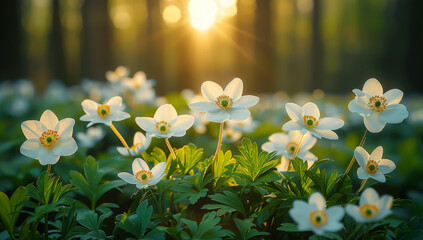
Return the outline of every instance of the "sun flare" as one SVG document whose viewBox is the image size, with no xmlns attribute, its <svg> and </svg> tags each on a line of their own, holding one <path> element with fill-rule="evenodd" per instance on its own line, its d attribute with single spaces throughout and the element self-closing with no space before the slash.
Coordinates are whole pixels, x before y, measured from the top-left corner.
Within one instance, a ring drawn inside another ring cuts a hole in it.
<svg viewBox="0 0 423 240">
<path fill-rule="evenodd" d="M 198 30 L 204 31 L 207 30 L 212 27 L 216 19 L 218 11 L 218 7 L 215 1 L 211 0 L 191 0 L 189 3 L 188 7 L 190 15 L 190 22 L 192 26 L 193 27 Z"/>
</svg>

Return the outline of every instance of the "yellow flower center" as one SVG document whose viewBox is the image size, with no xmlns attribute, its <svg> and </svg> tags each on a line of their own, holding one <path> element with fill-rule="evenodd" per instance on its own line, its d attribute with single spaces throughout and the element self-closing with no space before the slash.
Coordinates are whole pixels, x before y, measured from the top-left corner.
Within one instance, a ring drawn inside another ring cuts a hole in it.
<svg viewBox="0 0 423 240">
<path fill-rule="evenodd" d="M 135 175 L 136 179 L 144 183 L 151 179 L 153 177 L 152 172 L 144 170 L 142 170 L 138 172 Z"/>
<path fill-rule="evenodd" d="M 97 112 L 100 117 L 105 118 L 109 115 L 110 111 L 110 107 L 107 105 L 100 105 L 99 107 L 98 105 Z"/>
<path fill-rule="evenodd" d="M 135 149 L 138 145 L 142 145 L 142 143 L 138 143 L 130 147 L 132 150 L 136 150 Z"/>
<path fill-rule="evenodd" d="M 318 125 L 319 123 L 316 119 L 315 117 L 309 115 L 305 115 L 304 117 L 303 115 L 303 121 L 306 125 L 307 126 L 311 128 L 312 127 L 314 127 Z"/>
<path fill-rule="evenodd" d="M 313 225 L 317 227 L 321 227 L 321 226 L 326 224 L 328 222 L 328 218 L 327 214 L 323 211 L 319 210 L 316 210 L 310 213 L 310 221 Z"/>
<path fill-rule="evenodd" d="M 57 132 L 58 131 L 51 130 L 48 130 L 44 131 L 39 139 L 40 143 L 45 147 L 49 147 L 47 148 L 53 147 L 56 142 L 60 139 L 60 137 Z"/>
<path fill-rule="evenodd" d="M 376 95 L 372 97 L 369 100 L 368 104 L 372 110 L 379 112 L 381 112 L 385 110 L 387 105 L 386 100 L 385 98 L 381 96 Z"/>
<path fill-rule="evenodd" d="M 372 174 L 376 173 L 378 170 L 378 166 L 377 162 L 373 160 L 369 160 L 366 165 L 366 167 L 369 173 Z"/>
<path fill-rule="evenodd" d="M 291 154 L 292 154 L 294 153 L 297 146 L 297 143 L 293 142 L 289 142 L 286 147 L 287 151 Z"/>
<path fill-rule="evenodd" d="M 224 95 L 220 95 L 222 96 L 219 96 L 215 102 L 217 105 L 218 106 L 223 109 L 227 110 L 231 108 L 233 104 L 233 100 L 228 96 Z"/>
<path fill-rule="evenodd" d="M 365 204 L 364 204 L 359 207 L 359 211 L 361 215 L 362 215 L 366 218 L 372 218 L 376 216 L 378 214 L 379 210 L 377 206 L 373 204 L 367 204 L 369 203 Z"/>
<path fill-rule="evenodd" d="M 155 126 L 157 131 L 161 132 L 162 133 L 166 133 L 170 131 L 171 127 L 171 126 L 168 122 L 164 121 L 161 121 L 157 122 Z"/>
</svg>

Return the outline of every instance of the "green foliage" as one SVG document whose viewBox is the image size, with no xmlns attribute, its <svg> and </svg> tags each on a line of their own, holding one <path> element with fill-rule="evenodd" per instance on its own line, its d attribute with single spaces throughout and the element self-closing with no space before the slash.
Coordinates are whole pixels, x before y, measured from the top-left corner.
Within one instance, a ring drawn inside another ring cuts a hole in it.
<svg viewBox="0 0 423 240">
<path fill-rule="evenodd" d="M 109 239 L 113 238 L 111 236 L 107 236 L 105 232 L 101 229 L 102 222 L 107 218 L 112 215 L 112 212 L 104 213 L 98 217 L 98 214 L 91 210 L 87 211 L 82 212 L 78 218 L 77 222 L 83 226 L 77 228 L 77 232 L 80 233 L 75 237 L 79 237 L 84 240 L 87 239 Z"/>
<path fill-rule="evenodd" d="M 26 189 L 21 186 L 16 189 L 12 195 L 10 199 L 4 192 L 0 192 L 0 218 L 9 234 L 9 235 L 14 237 L 14 230 L 15 224 L 20 214 L 20 212 L 23 206 L 18 204 L 29 199 L 26 195 Z"/>
<path fill-rule="evenodd" d="M 218 156 L 214 165 L 213 173 L 216 180 L 214 183 L 216 187 L 215 186 L 215 190 L 220 188 L 220 187 L 226 183 L 231 180 L 234 171 L 236 167 L 236 162 L 234 158 L 232 158 L 232 152 L 229 150 L 224 153 L 220 150 Z"/>
<path fill-rule="evenodd" d="M 243 217 L 247 217 L 247 212 L 244 207 L 242 202 L 239 197 L 235 194 L 229 191 L 223 191 L 223 194 L 219 193 L 209 196 L 213 201 L 220 203 L 221 204 L 208 204 L 204 206 L 203 205 L 203 209 L 214 210 L 214 209 L 218 209 L 217 213 L 217 217 L 227 213 L 237 212 L 242 213 Z"/>
<path fill-rule="evenodd" d="M 202 160 L 203 155 L 203 151 L 202 149 L 198 149 L 193 145 L 186 145 L 182 147 L 183 148 L 177 150 L 176 152 L 179 169 L 181 173 L 181 174 L 186 175 L 197 165 L 200 160 Z"/>
<path fill-rule="evenodd" d="M 258 154 L 258 150 L 257 143 L 252 143 L 250 139 L 244 138 L 242 141 L 242 146 L 238 147 L 238 148 L 242 155 L 236 155 L 235 158 L 239 166 L 238 165 L 236 176 L 237 174 L 239 184 L 244 185 L 252 184 L 254 182 L 265 182 L 271 180 L 279 180 L 277 173 L 271 172 L 271 170 L 278 162 L 278 160 L 271 160 L 275 156 L 275 152 L 271 153 L 268 153 L 264 151 Z"/>
<path fill-rule="evenodd" d="M 205 175 L 197 169 L 196 174 L 187 176 L 183 179 L 178 180 L 171 188 L 172 191 L 175 192 L 176 200 L 175 198 L 175 203 L 181 202 L 188 199 L 189 204 L 194 204 L 201 198 L 206 196 L 209 190 L 205 186 L 210 183 L 214 178 L 210 175 L 203 176 Z"/>
<path fill-rule="evenodd" d="M 218 225 L 220 221 L 220 218 L 216 216 L 216 212 L 211 212 L 204 215 L 199 225 L 197 222 L 183 218 L 181 218 L 181 222 L 188 226 L 188 232 L 184 230 L 181 234 L 183 239 L 197 239 L 212 240 L 210 239 L 216 240 L 221 239 L 225 237 L 233 237 L 234 233 L 226 229 L 222 229 L 222 227 Z"/>
<path fill-rule="evenodd" d="M 97 202 L 99 198 L 107 192 L 114 188 L 121 186 L 125 184 L 125 182 L 120 180 L 107 181 L 103 183 L 101 183 L 104 176 L 107 172 L 103 170 L 99 170 L 99 164 L 91 157 L 87 157 L 84 166 L 84 176 L 80 173 L 75 171 L 71 171 L 70 175 L 71 177 L 70 182 L 74 185 L 90 200 L 91 204 L 91 209 L 94 210 Z"/>
<path fill-rule="evenodd" d="M 153 207 L 149 206 L 147 201 L 143 201 L 136 209 L 136 213 L 129 216 L 125 214 L 118 215 L 116 218 L 117 222 L 116 223 L 116 227 L 120 228 L 133 235 L 138 239 L 165 239 L 164 232 L 161 232 L 154 227 L 158 224 L 151 221 L 151 217 L 153 212 Z M 151 229 L 148 231 L 147 233 L 147 229 Z"/>
<path fill-rule="evenodd" d="M 233 218 L 234 222 L 237 227 L 238 231 L 239 231 L 240 235 L 238 239 L 247 240 L 256 237 L 261 236 L 265 236 L 270 234 L 271 233 L 265 232 L 259 232 L 258 230 L 254 229 L 255 225 L 253 223 L 253 219 L 246 219 L 242 220 L 237 218 Z"/>
</svg>

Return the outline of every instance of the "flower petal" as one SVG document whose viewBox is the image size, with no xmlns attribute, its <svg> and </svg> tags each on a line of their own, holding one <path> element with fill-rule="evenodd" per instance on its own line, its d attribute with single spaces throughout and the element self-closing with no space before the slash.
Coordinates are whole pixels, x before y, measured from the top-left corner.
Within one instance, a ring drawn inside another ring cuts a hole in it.
<svg viewBox="0 0 423 240">
<path fill-rule="evenodd" d="M 277 142 L 283 144 L 281 145 L 286 145 L 288 142 L 288 135 L 285 133 L 274 133 L 270 135 L 268 139 L 269 139 L 269 141 L 273 142 Z"/>
<path fill-rule="evenodd" d="M 140 158 L 136 158 L 136 160 L 135 158 L 132 164 L 132 168 L 133 174 L 135 174 L 142 170 L 150 171 L 150 169 L 148 165 L 144 160 Z"/>
<path fill-rule="evenodd" d="M 377 161 L 381 159 L 383 154 L 383 148 L 382 146 L 378 146 L 377 148 L 373 150 L 373 151 L 370 155 L 370 159 L 373 160 Z"/>
<path fill-rule="evenodd" d="M 57 163 L 60 157 L 61 156 L 55 155 L 53 151 L 45 149 L 44 147 L 43 147 L 39 149 L 38 156 L 39 161 L 41 165 L 45 165 L 49 164 L 53 165 L 53 164 Z"/>
<path fill-rule="evenodd" d="M 366 81 L 363 87 L 363 91 L 371 96 L 376 96 L 374 95 L 381 96 L 383 95 L 383 89 L 380 83 L 377 79 L 373 78 L 371 78 Z"/>
<path fill-rule="evenodd" d="M 205 99 L 212 102 L 216 101 L 219 96 L 223 95 L 223 90 L 217 83 L 210 81 L 205 81 L 201 86 L 201 92 Z"/>
<path fill-rule="evenodd" d="M 340 128 L 344 125 L 344 121 L 340 119 L 331 117 L 323 117 L 325 118 L 321 118 L 318 122 L 318 126 L 317 124 L 314 128 L 318 130 L 336 130 Z"/>
<path fill-rule="evenodd" d="M 308 102 L 302 106 L 303 114 L 303 116 L 308 115 L 313 116 L 317 121 L 320 117 L 320 112 L 316 104 L 312 103 L 313 102 Z"/>
<path fill-rule="evenodd" d="M 21 145 L 20 150 L 21 154 L 23 154 L 23 155 L 34 159 L 38 158 L 38 154 L 40 147 L 41 149 L 41 144 L 39 140 L 37 139 L 30 139 L 28 140 L 27 140 Z"/>
<path fill-rule="evenodd" d="M 361 167 L 360 166 L 357 170 L 357 175 L 359 179 L 368 179 L 370 176 L 370 174 L 365 170 Z"/>
<path fill-rule="evenodd" d="M 59 125 L 58 133 L 61 138 L 67 138 L 72 137 L 73 132 L 73 128 L 75 124 L 75 120 L 71 118 L 65 118 L 60 121 L 58 125 Z"/>
<path fill-rule="evenodd" d="M 300 148 L 304 150 L 308 150 L 314 146 L 317 141 L 317 139 L 313 137 L 310 133 L 306 133 L 303 138 Z"/>
<path fill-rule="evenodd" d="M 319 139 L 323 137 L 324 138 L 332 140 L 337 140 L 338 138 L 338 136 L 334 131 L 330 130 L 326 130 L 310 129 L 309 132 L 313 135 L 319 138 Z"/>
<path fill-rule="evenodd" d="M 27 121 L 26 121 L 21 124 L 21 128 L 24 134 L 27 139 L 34 139 L 34 138 L 38 139 L 42 134 L 45 130 L 47 130 L 45 126 L 40 122 L 35 120 L 29 120 Z"/>
<path fill-rule="evenodd" d="M 292 119 L 291 121 L 289 121 L 282 126 L 282 129 L 286 131 L 291 131 L 300 130 L 302 128 L 298 123 L 293 121 Z"/>
<path fill-rule="evenodd" d="M 251 114 L 251 113 L 248 109 L 244 108 L 240 109 L 231 109 L 227 110 L 227 111 L 230 116 L 230 118 L 231 120 L 240 121 L 247 119 Z"/>
<path fill-rule="evenodd" d="M 354 99 L 349 102 L 348 107 L 349 110 L 354 113 L 361 113 L 367 115 L 371 114 L 373 112 L 367 104 L 360 103 L 357 99 Z"/>
<path fill-rule="evenodd" d="M 251 107 L 255 105 L 259 102 L 259 97 L 251 95 L 244 95 L 246 96 L 241 96 L 238 100 L 234 101 L 234 103 L 232 109 L 246 108 Z"/>
<path fill-rule="evenodd" d="M 331 206 L 333 207 L 329 207 L 326 211 L 329 217 L 330 221 L 337 221 L 335 222 L 341 221 L 344 216 L 345 212 L 343 208 L 340 206 Z M 333 231 L 338 231 L 336 230 L 330 230 Z"/>
<path fill-rule="evenodd" d="M 153 132 L 157 129 L 155 129 L 156 122 L 153 118 L 147 117 L 136 117 L 135 120 L 136 124 L 142 129 L 147 132 Z"/>
<path fill-rule="evenodd" d="M 51 130 L 55 129 L 56 124 L 59 122 L 59 121 L 56 115 L 50 110 L 45 110 L 41 116 L 40 121 L 46 128 Z"/>
<path fill-rule="evenodd" d="M 161 162 L 157 164 L 151 169 L 151 171 L 153 176 L 158 176 L 162 175 L 165 170 L 166 166 L 166 163 L 165 162 Z"/>
<path fill-rule="evenodd" d="M 198 102 L 189 104 L 189 108 L 192 110 L 201 112 L 214 111 L 218 110 L 220 109 L 215 102 L 201 101 L 203 102 Z"/>
<path fill-rule="evenodd" d="M 194 122 L 194 117 L 190 115 L 182 115 L 178 116 L 172 125 L 171 131 L 178 132 L 184 132 L 192 126 Z"/>
<path fill-rule="evenodd" d="M 228 112 L 227 111 L 222 109 L 222 110 L 211 111 L 207 112 L 205 117 L 208 121 L 220 123 L 230 118 L 230 116 Z"/>
<path fill-rule="evenodd" d="M 387 174 L 393 171 L 396 167 L 395 163 L 392 161 L 388 159 L 381 159 L 379 163 L 378 162 L 379 167 L 378 172 L 382 174 Z"/>
<path fill-rule="evenodd" d="M 368 187 L 363 192 L 360 197 L 359 204 L 360 206 L 366 204 L 370 203 L 371 204 L 376 204 L 378 200 L 379 202 L 379 197 L 378 193 L 373 189 L 374 188 Z"/>
<path fill-rule="evenodd" d="M 176 111 L 172 104 L 165 104 L 163 105 L 161 105 L 156 111 L 154 115 L 154 119 L 158 121 L 164 121 L 169 122 L 174 119 L 178 116 Z"/>
<path fill-rule="evenodd" d="M 64 156 L 68 156 L 74 154 L 77 150 L 78 148 L 76 143 L 74 139 L 72 138 L 67 139 L 69 140 L 62 141 L 62 139 L 61 139 L 57 142 L 56 143 L 53 148 L 53 151 L 55 155 Z"/>
<path fill-rule="evenodd" d="M 262 150 L 271 153 L 269 152 L 277 151 L 276 154 L 277 155 L 282 155 L 285 149 L 284 148 L 279 142 L 265 142 L 261 147 Z"/>
<path fill-rule="evenodd" d="M 359 165 L 364 169 L 366 168 L 367 161 L 369 160 L 369 155 L 365 149 L 361 147 L 356 147 L 354 151 L 354 155 Z"/>
<path fill-rule="evenodd" d="M 303 111 L 301 107 L 294 103 L 286 103 L 285 105 L 286 111 L 289 116 L 293 121 L 297 121 L 301 119 L 302 119 L 302 113 Z"/>
<path fill-rule="evenodd" d="M 93 114 L 97 115 L 97 109 L 99 105 L 98 103 L 94 102 L 95 101 L 88 99 L 84 99 L 81 104 L 83 108 L 84 111 L 89 114 Z"/>
<path fill-rule="evenodd" d="M 119 96 L 115 96 L 111 98 L 104 104 L 111 106 L 121 106 L 122 104 L 122 98 Z"/>
<path fill-rule="evenodd" d="M 127 113 L 122 111 L 119 111 L 115 114 L 114 114 L 110 121 L 119 121 L 124 120 L 128 118 L 130 118 L 130 114 Z"/>
<path fill-rule="evenodd" d="M 380 119 L 379 114 L 375 112 L 373 114 L 364 117 L 364 123 L 366 127 L 370 132 L 375 133 L 379 133 L 385 127 L 386 123 Z"/>
<path fill-rule="evenodd" d="M 393 124 L 400 123 L 406 118 L 408 117 L 408 112 L 405 106 L 401 104 L 390 104 L 392 105 L 387 105 L 385 110 L 384 111 L 379 113 L 379 114 L 381 121 L 382 121 Z"/>
<path fill-rule="evenodd" d="M 129 154 L 128 148 L 127 150 L 125 147 L 117 147 L 117 151 L 122 155 L 124 156 L 128 156 Z"/>
<path fill-rule="evenodd" d="M 146 140 L 146 137 L 141 132 L 137 131 L 134 136 L 133 141 L 133 145 L 137 145 L 139 143 L 144 144 Z"/>
<path fill-rule="evenodd" d="M 138 184 L 139 182 L 135 177 L 135 176 L 127 172 L 120 172 L 119 174 L 118 172 L 118 177 L 122 179 L 124 181 L 130 184 Z"/>
<path fill-rule="evenodd" d="M 387 104 L 395 104 L 399 103 L 402 99 L 403 95 L 403 92 L 401 90 L 397 89 L 392 89 L 383 94 L 383 97 L 385 97 Z"/>
<path fill-rule="evenodd" d="M 243 81 L 239 78 L 235 78 L 225 87 L 224 91 L 224 95 L 229 96 L 234 101 L 239 100 L 237 99 L 241 97 L 243 90 Z"/>
<path fill-rule="evenodd" d="M 381 173 L 379 172 L 377 172 L 373 174 L 368 175 L 372 178 L 380 182 L 384 183 L 386 181 L 386 177 Z"/>
<path fill-rule="evenodd" d="M 309 204 L 316 204 L 317 208 L 317 209 L 321 210 L 325 208 L 326 206 L 326 202 L 323 196 L 320 192 L 315 192 L 310 195 L 308 200 Z"/>
</svg>

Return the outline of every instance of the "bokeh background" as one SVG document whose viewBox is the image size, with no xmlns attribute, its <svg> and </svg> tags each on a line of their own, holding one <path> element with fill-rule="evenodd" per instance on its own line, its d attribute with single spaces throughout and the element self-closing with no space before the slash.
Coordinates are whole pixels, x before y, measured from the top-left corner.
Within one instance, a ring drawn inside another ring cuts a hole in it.
<svg viewBox="0 0 423 240">
<path fill-rule="evenodd" d="M 329 92 L 348 93 L 372 76 L 380 79 L 386 88 L 399 88 L 407 92 L 422 92 L 423 69 L 420 65 L 423 52 L 423 2 L 418 0 L 211 0 L 29 0 L 25 1 L 3 1 L 0 10 L 2 36 L 0 40 L 0 80 L 11 80 L 26 78 L 35 82 L 37 91 L 44 90 L 51 79 L 60 79 L 68 85 L 77 85 L 84 77 L 105 82 L 104 72 L 122 64 L 134 72 L 143 69 L 148 77 L 157 80 L 157 94 L 163 95 L 169 92 L 186 88 L 198 89 L 203 81 L 208 80 L 224 83 L 236 76 L 243 78 L 247 91 L 260 93 L 281 90 L 290 93 L 313 90 L 319 88 Z"/>
<path fill-rule="evenodd" d="M 370 152 L 378 146 L 384 146 L 384 156 L 394 161 L 397 167 L 386 184 L 377 185 L 378 191 L 404 198 L 411 198 L 419 203 L 423 202 L 423 99 L 423 69 L 420 65 L 423 54 L 423 1 L 418 0 L 92 0 L 28 0 L 24 1 L 3 1 L 0 8 L 1 29 L 0 50 L 0 191 L 10 192 L 17 187 L 33 182 L 45 168 L 36 161 L 20 154 L 20 146 L 25 141 L 20 124 L 26 120 L 38 120 L 45 109 L 50 109 L 61 119 L 68 117 L 76 119 L 74 134 L 80 149 L 73 156 L 62 157 L 52 170 L 68 182 L 70 170 L 82 171 L 83 162 L 88 154 L 100 161 L 101 168 L 112 170 L 107 179 L 116 179 L 117 172 L 129 170 L 131 161 L 119 155 L 116 149 L 121 143 L 106 126 L 98 125 L 103 134 L 95 141 L 86 135 L 78 136 L 87 132 L 86 123 L 79 120 L 83 113 L 81 101 L 88 98 L 101 102 L 115 95 L 121 95 L 132 118 L 115 124 L 128 143 L 132 143 L 133 134 L 140 129 L 133 119 L 138 116 L 152 116 L 159 105 L 168 102 L 174 105 L 179 114 L 193 114 L 196 118 L 196 124 L 184 137 L 172 139 L 172 145 L 177 148 L 191 142 L 204 149 L 206 157 L 214 153 L 218 131 L 218 123 L 204 123 L 198 114 L 189 110 L 188 105 L 200 91 L 201 82 L 212 80 L 224 86 L 236 76 L 244 80 L 244 93 L 260 95 L 260 103 L 252 109 L 252 118 L 246 123 L 226 124 L 223 148 L 237 154 L 242 137 L 248 137 L 261 146 L 273 132 L 281 132 L 281 127 L 288 119 L 285 109 L 285 102 L 294 102 L 301 105 L 308 101 L 316 102 L 324 116 L 333 116 L 345 119 L 346 125 L 337 132 L 341 139 L 337 141 L 321 140 L 311 150 L 317 157 L 334 160 L 322 166 L 330 171 L 344 172 L 365 129 L 362 117 L 348 111 L 347 104 L 353 98 L 352 89 L 361 88 L 367 79 L 374 76 L 380 80 L 385 90 L 397 88 L 405 92 L 402 102 L 409 112 L 409 117 L 400 124 L 388 124 L 380 134 L 368 134 L 365 149 Z M 138 71 L 144 71 L 149 79 L 155 79 L 155 86 L 147 89 L 152 97 L 149 101 L 135 101 L 137 94 L 115 83 L 106 80 L 105 73 L 120 65 L 129 67 L 131 77 Z M 156 146 L 168 153 L 164 142 L 154 138 L 147 154 Z M 355 164 L 350 175 L 355 187 L 359 187 Z M 85 145 L 84 140 L 92 141 L 92 146 Z M 423 205 L 415 205 L 422 211 Z"/>
</svg>

